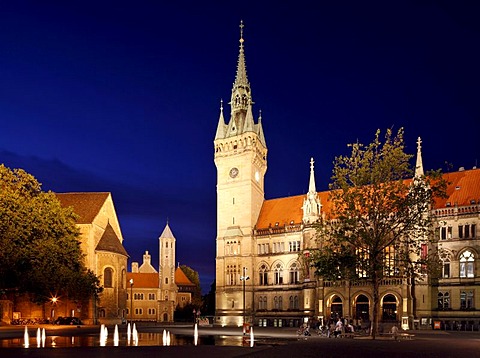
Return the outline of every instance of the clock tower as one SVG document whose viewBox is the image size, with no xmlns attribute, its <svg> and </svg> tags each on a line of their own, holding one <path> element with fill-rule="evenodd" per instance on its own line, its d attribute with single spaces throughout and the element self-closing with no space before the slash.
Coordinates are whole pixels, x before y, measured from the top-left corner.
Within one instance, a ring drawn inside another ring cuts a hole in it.
<svg viewBox="0 0 480 358">
<path fill-rule="evenodd" d="M 262 126 L 261 113 L 256 123 L 253 114 L 253 103 L 250 85 L 246 72 L 243 32 L 244 23 L 240 23 L 240 47 L 235 80 L 230 101 L 230 117 L 228 123 L 225 122 L 222 102 L 220 109 L 220 115 L 214 142 L 214 159 L 217 170 L 217 219 L 216 260 L 216 303 L 217 315 L 222 320 L 221 324 L 241 324 L 243 319 L 242 315 L 252 309 L 252 294 L 248 280 L 243 282 L 247 276 L 253 277 L 253 244 L 252 239 L 253 233 L 264 199 L 264 178 L 267 168 L 267 149 Z M 241 296 L 244 282 L 246 295 Z"/>
</svg>

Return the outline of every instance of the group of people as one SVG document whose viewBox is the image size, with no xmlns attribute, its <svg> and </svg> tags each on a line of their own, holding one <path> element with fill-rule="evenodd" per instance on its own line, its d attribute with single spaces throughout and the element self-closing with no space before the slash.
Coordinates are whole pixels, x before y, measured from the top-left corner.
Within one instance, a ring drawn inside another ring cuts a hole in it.
<svg viewBox="0 0 480 358">
<path fill-rule="evenodd" d="M 336 320 L 332 319 L 327 322 L 325 326 L 321 327 L 320 325 L 318 328 L 320 334 L 324 335 L 329 338 L 333 337 L 336 338 L 345 333 L 354 333 L 355 329 L 352 320 L 348 320 L 343 318 L 339 318 L 335 321 Z"/>
</svg>

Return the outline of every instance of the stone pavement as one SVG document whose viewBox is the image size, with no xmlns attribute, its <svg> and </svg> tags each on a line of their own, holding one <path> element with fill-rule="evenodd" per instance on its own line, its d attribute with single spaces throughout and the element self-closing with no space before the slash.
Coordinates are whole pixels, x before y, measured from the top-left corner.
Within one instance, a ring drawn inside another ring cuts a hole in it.
<svg viewBox="0 0 480 358">
<path fill-rule="evenodd" d="M 0 358 L 16 357 L 63 358 L 87 358 L 94 357 L 105 358 L 160 357 L 164 356 L 183 357 L 207 357 L 211 358 L 246 357 L 363 357 L 457 357 L 461 356 L 480 357 L 480 332 L 472 332 L 414 331 L 415 339 L 397 342 L 390 339 L 371 340 L 366 338 L 344 339 L 330 339 L 318 336 L 304 337 L 297 337 L 294 329 L 260 328 L 255 327 L 255 339 L 258 344 L 254 347 L 201 345 L 170 346 L 106 347 L 43 348 L 0 348 Z M 200 328 L 200 333 L 206 335 L 229 334 L 241 334 L 240 329 L 230 328 L 212 328 Z M 191 331 L 191 327 L 180 327 L 170 326 L 166 328 L 173 332 Z M 16 330 L 0 328 L 0 338 L 10 335 Z M 81 327 L 81 331 L 88 331 L 89 327 Z M 149 329 L 164 330 L 163 326 Z M 142 331 L 147 328 L 139 327 Z M 92 327 L 97 331 L 99 327 Z"/>
</svg>

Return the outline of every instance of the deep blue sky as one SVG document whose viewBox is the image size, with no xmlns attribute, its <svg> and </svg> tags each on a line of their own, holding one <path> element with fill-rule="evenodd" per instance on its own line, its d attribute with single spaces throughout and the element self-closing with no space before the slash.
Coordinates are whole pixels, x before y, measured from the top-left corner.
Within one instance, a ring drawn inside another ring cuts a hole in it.
<svg viewBox="0 0 480 358">
<path fill-rule="evenodd" d="M 414 155 L 416 137 L 422 136 L 425 169 L 446 169 L 445 162 L 471 169 L 480 158 L 479 142 L 480 112 L 480 31 L 477 2 L 441 1 L 298 1 L 254 2 L 220 1 L 16 1 L 0 3 L 0 161 L 12 168 L 22 168 L 34 175 L 46 189 L 59 192 L 92 191 L 112 191 L 127 250 L 133 260 L 141 262 L 143 252 L 149 249 L 157 266 L 158 239 L 168 219 L 177 241 L 177 260 L 199 271 L 204 292 L 214 279 L 216 222 L 216 171 L 213 160 L 213 141 L 218 120 L 220 101 L 228 102 L 236 71 L 240 19 L 245 23 L 244 37 L 248 79 L 252 85 L 255 118 L 260 109 L 269 153 L 266 180 L 266 199 L 305 193 L 308 189 L 309 159 L 315 157 L 317 190 L 327 189 L 334 157 L 348 152 L 346 145 L 357 140 L 369 144 L 376 129 L 405 127 L 408 151 Z"/>
</svg>

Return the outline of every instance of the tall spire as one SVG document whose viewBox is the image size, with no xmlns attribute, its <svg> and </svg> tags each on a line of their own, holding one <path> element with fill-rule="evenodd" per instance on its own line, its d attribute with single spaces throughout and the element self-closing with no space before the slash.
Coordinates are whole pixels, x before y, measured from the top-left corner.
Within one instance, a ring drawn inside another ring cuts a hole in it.
<svg viewBox="0 0 480 358">
<path fill-rule="evenodd" d="M 415 177 L 419 177 L 424 175 L 423 163 L 422 159 L 421 144 L 422 142 L 420 137 L 418 137 L 417 142 L 417 154 L 415 170 Z"/>
<path fill-rule="evenodd" d="M 303 221 L 306 223 L 312 223 L 318 220 L 320 216 L 321 208 L 321 203 L 316 190 L 314 171 L 314 161 L 311 157 L 310 164 L 310 171 L 309 190 L 305 199 L 304 198 L 304 203 L 302 207 L 303 211 Z"/>
<path fill-rule="evenodd" d="M 252 100 L 251 96 L 251 92 L 250 85 L 247 78 L 245 57 L 244 48 L 244 44 L 243 31 L 244 25 L 242 20 L 240 26 L 240 39 L 239 54 L 237 66 L 237 70 L 234 84 L 233 84 L 231 100 L 231 107 L 232 117 L 234 113 L 240 110 L 246 111 L 248 107 Z"/>
</svg>

